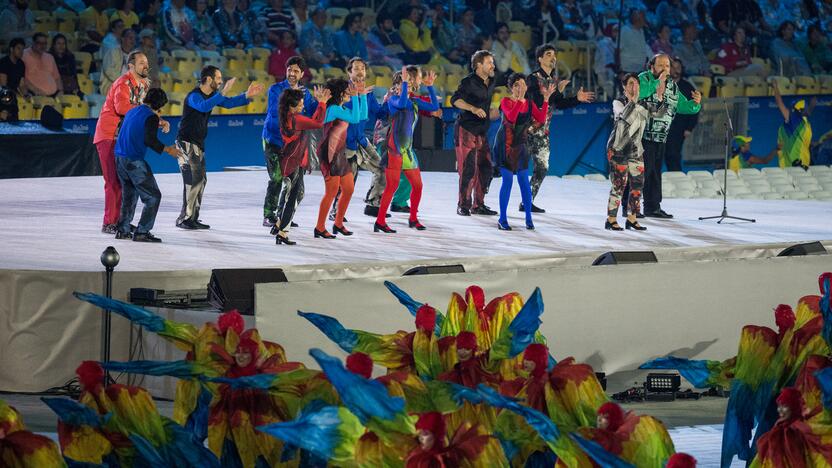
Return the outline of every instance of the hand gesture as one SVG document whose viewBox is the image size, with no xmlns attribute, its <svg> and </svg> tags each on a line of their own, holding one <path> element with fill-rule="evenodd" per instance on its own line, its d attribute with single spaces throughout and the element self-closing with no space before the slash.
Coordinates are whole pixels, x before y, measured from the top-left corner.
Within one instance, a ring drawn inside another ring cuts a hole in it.
<svg viewBox="0 0 832 468">
<path fill-rule="evenodd" d="M 426 74 L 423 79 L 423 84 L 426 86 L 433 86 L 434 83 L 436 78 L 437 78 L 437 74 L 433 70 L 429 70 Z"/>
<path fill-rule="evenodd" d="M 442 118 L 443 113 L 441 108 L 439 108 L 439 109 L 435 111 L 430 113 L 431 116 L 437 118 Z"/>
<path fill-rule="evenodd" d="M 166 134 L 170 131 L 170 124 L 168 121 L 164 120 L 160 120 L 159 125 L 159 127 L 165 135 Z"/>
<path fill-rule="evenodd" d="M 668 73 L 665 69 L 665 71 L 662 71 L 658 78 L 659 82 L 663 84 L 665 83 L 668 77 Z"/>
<path fill-rule="evenodd" d="M 696 90 L 695 89 L 692 93 L 692 99 L 696 104 L 700 104 L 701 102 L 702 96 L 700 92 Z"/>
<path fill-rule="evenodd" d="M 252 82 L 249 86 L 245 94 L 246 98 L 250 98 L 260 94 L 264 91 L 265 87 L 261 84 L 257 82 Z"/>
<path fill-rule="evenodd" d="M 560 80 L 558 83 L 558 90 L 560 93 L 564 93 L 563 92 L 570 82 L 570 80 Z"/>
<path fill-rule="evenodd" d="M 323 86 L 317 85 L 314 89 L 313 95 L 319 103 L 327 103 L 331 98 L 331 93 L 329 89 Z"/>
<path fill-rule="evenodd" d="M 171 146 L 166 146 L 163 151 L 168 154 L 175 158 L 178 158 L 184 155 L 182 153 L 176 146 L 170 145 Z"/>
<path fill-rule="evenodd" d="M 556 87 L 554 84 L 549 84 L 548 86 L 544 87 L 542 87 L 541 92 L 543 97 L 543 101 L 547 103 L 552 94 L 554 94 Z"/>
<path fill-rule="evenodd" d="M 577 93 L 577 98 L 579 102 L 585 103 L 589 103 L 594 102 L 595 98 L 595 92 L 585 91 L 582 86 Z"/>
<path fill-rule="evenodd" d="M 222 96 L 226 96 L 230 93 L 231 89 L 236 81 L 236 78 L 232 77 L 225 82 L 223 87 L 221 91 Z"/>
<path fill-rule="evenodd" d="M 374 92 L 374 86 L 372 85 L 369 86 L 364 86 L 362 92 L 363 94 L 368 95 Z"/>
<path fill-rule="evenodd" d="M 403 83 L 407 83 L 409 79 L 409 74 L 406 66 L 403 66 L 401 70 L 401 75 L 402 81 Z"/>
<path fill-rule="evenodd" d="M 487 115 L 485 111 L 480 108 L 474 108 L 471 112 L 479 118 L 484 119 L 488 116 Z"/>
</svg>

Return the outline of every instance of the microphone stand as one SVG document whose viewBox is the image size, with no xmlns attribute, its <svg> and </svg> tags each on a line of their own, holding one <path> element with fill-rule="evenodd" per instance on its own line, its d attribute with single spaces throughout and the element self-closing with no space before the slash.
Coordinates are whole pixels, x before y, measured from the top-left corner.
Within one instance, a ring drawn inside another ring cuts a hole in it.
<svg viewBox="0 0 832 468">
<path fill-rule="evenodd" d="M 732 219 L 754 223 L 757 221 L 754 219 L 737 217 L 729 215 L 727 209 L 727 172 L 729 169 L 729 161 L 731 150 L 731 146 L 730 142 L 733 137 L 734 130 L 730 114 L 725 99 L 723 98 L 723 104 L 726 115 L 725 130 L 725 142 L 723 182 L 723 206 L 721 215 L 705 217 L 699 217 L 698 220 L 705 220 L 718 219 L 717 223 L 720 224 L 726 219 Z"/>
</svg>

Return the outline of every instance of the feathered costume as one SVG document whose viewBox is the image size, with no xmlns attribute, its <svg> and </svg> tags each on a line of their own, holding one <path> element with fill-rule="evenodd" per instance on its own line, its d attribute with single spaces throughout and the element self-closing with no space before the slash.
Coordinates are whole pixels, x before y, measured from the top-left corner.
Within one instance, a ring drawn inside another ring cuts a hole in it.
<svg viewBox="0 0 832 468">
<path fill-rule="evenodd" d="M 20 414 L 15 408 L 10 406 L 4 401 L 0 399 L 0 466 L 14 468 L 42 467 L 57 468 L 66 466 L 60 451 L 55 443 L 47 437 L 33 433 L 27 430 Z"/>
</svg>

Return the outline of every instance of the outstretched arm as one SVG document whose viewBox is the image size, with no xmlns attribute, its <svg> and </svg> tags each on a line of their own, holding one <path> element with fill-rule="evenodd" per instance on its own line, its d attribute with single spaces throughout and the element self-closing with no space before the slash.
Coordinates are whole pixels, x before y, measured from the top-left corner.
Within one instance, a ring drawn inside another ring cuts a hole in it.
<svg viewBox="0 0 832 468">
<path fill-rule="evenodd" d="M 311 118 L 305 116 L 300 114 L 294 114 L 294 130 L 300 130 L 317 129 L 323 127 L 324 119 L 326 116 L 326 103 L 320 103 Z"/>
<path fill-rule="evenodd" d="M 418 109 L 422 111 L 430 112 L 434 112 L 440 108 L 435 92 L 434 86 L 427 86 L 428 94 L 429 92 L 430 101 L 426 102 L 422 100 L 416 100 L 415 102 Z"/>
<path fill-rule="evenodd" d="M 786 122 L 788 121 L 790 116 L 790 112 L 783 102 L 778 83 L 774 80 L 772 83 L 774 93 L 775 101 L 783 117 Z"/>
</svg>

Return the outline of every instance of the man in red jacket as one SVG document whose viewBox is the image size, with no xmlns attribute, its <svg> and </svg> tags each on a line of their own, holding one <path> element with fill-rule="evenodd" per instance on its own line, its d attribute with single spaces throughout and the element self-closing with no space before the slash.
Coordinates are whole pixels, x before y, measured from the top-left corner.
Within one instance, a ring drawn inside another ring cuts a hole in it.
<svg viewBox="0 0 832 468">
<path fill-rule="evenodd" d="M 121 185 L 119 181 L 116 168 L 114 150 L 116 138 L 121 121 L 129 110 L 141 104 L 149 88 L 149 67 L 147 57 L 139 51 L 132 51 L 128 57 L 128 71 L 115 81 L 108 92 L 97 123 L 93 142 L 97 149 L 105 184 L 105 209 L 102 229 L 102 233 L 115 234 L 116 226 L 120 216 L 121 196 Z M 160 128 L 166 133 L 169 129 L 169 122 L 160 119 Z"/>
</svg>

